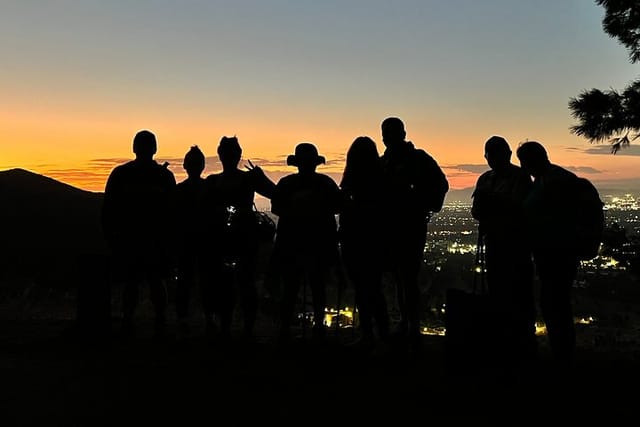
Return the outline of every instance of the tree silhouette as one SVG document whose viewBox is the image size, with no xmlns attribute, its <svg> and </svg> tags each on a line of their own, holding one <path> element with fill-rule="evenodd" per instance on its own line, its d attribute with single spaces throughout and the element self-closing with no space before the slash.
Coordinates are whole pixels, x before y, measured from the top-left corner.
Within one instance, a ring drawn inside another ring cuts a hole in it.
<svg viewBox="0 0 640 427">
<path fill-rule="evenodd" d="M 608 90 L 593 89 L 584 91 L 576 97 L 570 98 L 569 105 L 572 116 L 578 120 L 578 124 L 571 127 L 571 133 L 587 138 L 591 143 L 598 143 L 608 139 L 612 147 L 612 153 L 616 153 L 621 147 L 628 146 L 630 142 L 640 137 L 640 78 L 631 84 L 621 92 L 612 89 Z M 640 2 L 636 0 L 595 0 L 597 4 L 604 7 L 605 13 L 602 23 L 603 29 L 610 37 L 615 38 L 628 49 L 630 62 L 635 63 L 640 62 Z"/>
</svg>

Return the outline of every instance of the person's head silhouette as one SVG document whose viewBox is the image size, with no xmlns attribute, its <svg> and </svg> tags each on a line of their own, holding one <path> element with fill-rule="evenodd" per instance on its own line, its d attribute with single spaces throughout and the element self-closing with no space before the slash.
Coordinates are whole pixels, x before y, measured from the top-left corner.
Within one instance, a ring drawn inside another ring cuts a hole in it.
<svg viewBox="0 0 640 427">
<path fill-rule="evenodd" d="M 404 124 L 399 118 L 395 117 L 389 117 L 382 121 L 381 125 L 382 137 L 384 145 L 388 148 L 396 146 L 404 142 L 406 137 L 406 133 L 405 129 Z"/>
<path fill-rule="evenodd" d="M 485 142 L 484 155 L 490 168 L 494 170 L 499 170 L 509 166 L 512 152 L 506 140 L 500 136 L 492 136 Z"/>
<path fill-rule="evenodd" d="M 156 153 L 157 149 L 157 144 L 155 135 L 151 132 L 147 130 L 142 130 L 137 133 L 134 138 L 133 143 L 133 151 L 136 155 L 136 159 L 143 160 L 151 160 Z"/>
<path fill-rule="evenodd" d="M 203 171 L 205 167 L 205 157 L 203 153 L 196 144 L 189 149 L 184 158 L 183 167 L 186 171 L 189 177 L 199 177 Z"/>
<path fill-rule="evenodd" d="M 354 140 L 347 153 L 346 160 L 346 164 L 359 169 L 363 169 L 379 163 L 379 154 L 375 143 L 369 136 L 359 136 Z"/>
<path fill-rule="evenodd" d="M 526 141 L 528 142 L 521 143 L 516 153 L 522 168 L 531 175 L 536 178 L 540 176 L 548 167 L 550 164 L 546 150 L 539 142 L 533 141 Z"/>
<path fill-rule="evenodd" d="M 381 173 L 379 155 L 376 144 L 369 136 L 359 136 L 352 143 L 347 152 L 344 172 L 340 186 L 359 185 L 365 183 L 372 178 L 372 175 L 379 172 Z"/>
<path fill-rule="evenodd" d="M 218 156 L 223 166 L 223 170 L 231 170 L 236 169 L 242 155 L 242 150 L 240 145 L 236 136 L 231 137 L 223 136 L 217 149 Z"/>
<path fill-rule="evenodd" d="M 325 163 L 325 158 L 319 155 L 316 146 L 308 142 L 298 143 L 295 149 L 295 154 L 289 155 L 287 158 L 287 165 L 293 166 L 297 167 L 300 173 L 313 173 L 318 165 Z"/>
</svg>

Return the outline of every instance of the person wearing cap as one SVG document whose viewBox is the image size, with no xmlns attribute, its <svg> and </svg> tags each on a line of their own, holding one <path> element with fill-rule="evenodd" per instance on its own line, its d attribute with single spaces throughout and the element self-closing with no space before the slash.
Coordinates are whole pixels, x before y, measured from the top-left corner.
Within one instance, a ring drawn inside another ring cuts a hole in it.
<svg viewBox="0 0 640 427">
<path fill-rule="evenodd" d="M 133 150 L 136 159 L 115 167 L 109 175 L 105 188 L 101 220 L 104 234 L 111 251 L 115 263 L 121 270 L 124 282 L 122 331 L 125 338 L 130 337 L 133 332 L 135 310 L 138 303 L 139 284 L 144 281 L 148 282 L 151 300 L 155 311 L 155 324 L 154 333 L 156 337 L 162 337 L 166 331 L 166 312 L 167 298 L 165 280 L 168 274 L 171 227 L 171 213 L 176 182 L 174 175 L 165 165 L 158 164 L 153 158 L 157 150 L 156 136 L 148 130 L 142 130 L 135 135 L 133 142 Z"/>
<path fill-rule="evenodd" d="M 472 197 L 471 215 L 478 221 L 478 229 L 485 246 L 485 264 L 487 272 L 487 286 L 495 313 L 495 335 L 497 339 L 496 356 L 502 359 L 493 361 L 500 364 L 505 363 L 509 365 L 535 356 L 537 348 L 535 333 L 535 305 L 533 285 L 533 269 L 532 254 L 527 232 L 524 211 L 524 202 L 532 187 L 532 180 L 528 173 L 510 161 L 512 152 L 507 141 L 502 136 L 492 136 L 484 144 L 484 156 L 490 169 L 479 176 Z"/>
<path fill-rule="evenodd" d="M 297 167 L 299 172 L 282 177 L 277 185 L 272 198 L 272 212 L 278 216 L 275 251 L 284 287 L 281 306 L 280 343 L 284 344 L 289 340 L 290 329 L 296 299 L 301 286 L 309 285 L 313 302 L 314 322 L 312 337 L 315 341 L 323 341 L 326 330 L 324 320 L 326 293 L 325 287 L 327 276 L 338 260 L 338 247 L 336 215 L 339 211 L 340 201 L 340 191 L 335 181 L 327 175 L 316 172 L 318 166 L 325 163 L 325 158 L 319 155 L 317 148 L 312 143 L 305 142 L 297 144 L 294 154 L 288 156 L 287 165 Z"/>
<path fill-rule="evenodd" d="M 252 341 L 257 314 L 258 300 L 255 277 L 259 246 L 257 221 L 253 211 L 255 193 L 259 194 L 266 198 L 271 199 L 276 185 L 259 166 L 255 165 L 249 160 L 245 171 L 237 168 L 242 156 L 242 150 L 237 137 L 222 136 L 216 151 L 222 164 L 222 171 L 206 177 L 206 204 L 210 207 L 207 220 L 211 237 L 212 246 L 209 255 L 212 268 L 206 286 L 211 287 L 207 292 L 213 292 L 219 314 L 220 337 L 225 341 L 231 339 L 231 330 L 236 294 L 241 302 L 243 316 L 243 338 L 248 341 Z M 209 330 L 217 328 L 210 316 L 207 316 L 207 326 Z"/>
</svg>

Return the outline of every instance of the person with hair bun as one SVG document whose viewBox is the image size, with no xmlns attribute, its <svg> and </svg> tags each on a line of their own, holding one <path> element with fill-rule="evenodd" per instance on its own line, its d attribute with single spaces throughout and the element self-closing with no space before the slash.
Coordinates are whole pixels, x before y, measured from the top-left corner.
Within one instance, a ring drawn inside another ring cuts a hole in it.
<svg viewBox="0 0 640 427">
<path fill-rule="evenodd" d="M 175 303 L 178 326 L 178 339 L 183 340 L 187 338 L 190 329 L 188 321 L 189 305 L 192 293 L 195 289 L 200 288 L 200 295 L 204 313 L 206 317 L 213 316 L 213 310 L 211 298 L 206 288 L 202 286 L 202 272 L 203 263 L 202 254 L 205 242 L 203 225 L 204 179 L 201 175 L 205 168 L 205 156 L 198 146 L 194 144 L 184 156 L 183 167 L 187 173 L 187 178 L 176 186 L 175 211 L 177 243 L 177 278 Z"/>
</svg>

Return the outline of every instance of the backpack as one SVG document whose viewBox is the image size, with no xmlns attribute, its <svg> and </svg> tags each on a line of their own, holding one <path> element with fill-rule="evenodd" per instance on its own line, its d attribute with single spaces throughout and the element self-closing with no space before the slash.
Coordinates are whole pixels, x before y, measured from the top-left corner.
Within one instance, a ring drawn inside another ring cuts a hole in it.
<svg viewBox="0 0 640 427">
<path fill-rule="evenodd" d="M 448 182 L 444 174 L 439 168 L 433 171 L 430 190 L 427 201 L 427 207 L 430 212 L 435 213 L 440 212 L 444 204 L 445 198 L 449 188 Z"/>
<path fill-rule="evenodd" d="M 440 212 L 443 206 L 446 195 L 449 189 L 449 185 L 445 175 L 433 157 L 427 154 L 423 151 L 420 157 L 421 164 L 419 165 L 422 182 L 423 200 L 424 206 L 427 212 L 434 213 Z"/>
<path fill-rule="evenodd" d="M 577 216 L 576 221 L 576 242 L 575 240 L 576 254 L 580 260 L 589 260 L 597 256 L 603 236 L 605 225 L 605 220 L 604 205 L 595 186 L 588 179 L 581 177 L 577 178 L 576 198 L 577 202 L 576 211 Z"/>
<path fill-rule="evenodd" d="M 438 212 L 442 209 L 449 186 L 446 176 L 434 158 L 425 151 L 417 148 L 410 142 L 406 142 L 406 146 L 398 150 L 397 154 L 390 154 L 384 153 L 382 157 L 382 163 L 389 186 L 390 196 L 393 200 L 411 211 L 424 217 L 430 218 L 432 213 Z"/>
</svg>

